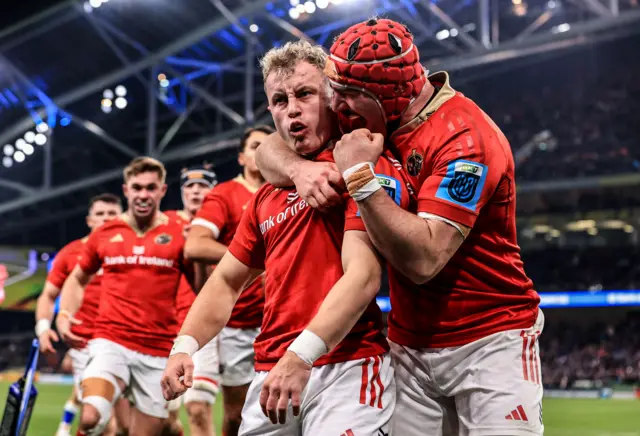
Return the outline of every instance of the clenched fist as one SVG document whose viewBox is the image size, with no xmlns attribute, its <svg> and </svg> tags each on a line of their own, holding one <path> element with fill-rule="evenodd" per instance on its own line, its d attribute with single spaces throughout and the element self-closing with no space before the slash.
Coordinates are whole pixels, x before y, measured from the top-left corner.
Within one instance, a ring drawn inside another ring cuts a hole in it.
<svg viewBox="0 0 640 436">
<path fill-rule="evenodd" d="M 380 134 L 376 133 L 372 133 L 367 129 L 358 129 L 345 135 L 336 143 L 333 153 L 336 164 L 341 174 L 348 169 L 357 164 L 367 162 L 371 162 L 375 165 L 383 151 L 384 143 L 384 137 Z"/>
</svg>

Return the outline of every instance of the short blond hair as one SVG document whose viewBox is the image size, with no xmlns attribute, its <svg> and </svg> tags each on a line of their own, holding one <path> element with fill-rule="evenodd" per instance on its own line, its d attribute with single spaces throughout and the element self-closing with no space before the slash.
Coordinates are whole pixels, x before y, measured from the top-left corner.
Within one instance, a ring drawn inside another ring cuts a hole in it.
<svg viewBox="0 0 640 436">
<path fill-rule="evenodd" d="M 284 46 L 270 49 L 260 61 L 264 81 L 266 82 L 268 75 L 273 72 L 280 74 L 288 74 L 292 73 L 299 62 L 306 62 L 316 67 L 323 72 L 328 57 L 322 46 L 312 44 L 305 40 L 300 40 L 293 42 L 287 42 Z"/>
<path fill-rule="evenodd" d="M 156 159 L 147 156 L 135 157 L 124 170 L 123 173 L 125 184 L 132 177 L 143 173 L 150 172 L 157 173 L 162 183 L 164 183 L 166 179 L 166 170 L 164 165 Z"/>
</svg>

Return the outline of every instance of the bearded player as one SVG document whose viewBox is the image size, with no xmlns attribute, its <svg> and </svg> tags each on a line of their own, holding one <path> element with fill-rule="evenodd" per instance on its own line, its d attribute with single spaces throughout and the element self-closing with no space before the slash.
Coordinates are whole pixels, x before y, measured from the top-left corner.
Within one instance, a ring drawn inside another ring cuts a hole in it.
<svg viewBox="0 0 640 436">
<path fill-rule="evenodd" d="M 238 158 L 238 162 L 243 169 L 243 173 L 231 180 L 220 184 L 210 191 L 192 223 L 187 239 L 185 254 L 189 259 L 209 265 L 216 265 L 226 252 L 246 207 L 251 198 L 264 182 L 253 158 L 255 151 L 265 137 L 274 131 L 270 126 L 257 126 L 246 130 L 241 140 Z M 241 414 L 248 388 L 255 375 L 253 342 L 260 331 L 264 301 L 264 290 L 261 278 L 249 285 L 242 293 L 226 326 L 212 344 L 207 344 L 205 348 L 218 345 L 224 407 L 223 432 L 225 436 L 237 436 L 241 421 Z M 198 356 L 194 356 L 197 365 Z M 196 386 L 200 383 L 196 380 Z"/>
<path fill-rule="evenodd" d="M 86 297 L 76 316 L 83 323 L 73 326 L 72 333 L 82 338 L 82 342 L 68 351 L 66 358 L 70 358 L 74 384 L 72 395 L 64 406 L 64 413 L 55 436 L 65 436 L 70 434 L 71 426 L 80 406 L 82 398 L 81 394 L 80 383 L 89 358 L 86 342 L 91 338 L 93 322 L 98 312 L 100 296 L 101 273 L 97 273 L 86 288 Z M 56 300 L 59 296 L 64 283 L 76 264 L 89 237 L 85 237 L 71 242 L 61 249 L 56 256 L 45 283 L 42 293 L 38 298 L 35 315 L 36 319 L 36 325 L 35 329 L 40 345 L 40 351 L 44 353 L 56 353 L 53 343 L 59 340 L 57 335 L 51 327 L 51 321 L 54 316 Z M 94 197 L 90 200 L 88 213 L 86 217 L 86 224 L 92 232 L 108 221 L 114 219 L 122 213 L 121 199 L 112 194 L 105 193 Z M 128 428 L 127 404 L 122 404 L 125 413 L 119 428 L 124 429 Z M 115 434 L 115 422 L 113 422 L 107 434 Z M 126 403 L 126 399 L 121 402 Z"/>
<path fill-rule="evenodd" d="M 165 394 L 170 397 L 185 390 L 180 378 L 186 368 L 185 380 L 190 378 L 189 354 L 222 328 L 245 281 L 265 270 L 266 294 L 264 321 L 255 345 L 257 375 L 250 388 L 242 417 L 241 435 L 323 435 L 386 434 L 395 402 L 395 388 L 391 363 L 386 352 L 388 346 L 382 332 L 381 313 L 374 300 L 380 284 L 381 264 L 364 230 L 353 201 L 326 214 L 310 208 L 293 189 L 278 189 L 268 184 L 258 191 L 248 206 L 231 246 L 194 303 L 172 353 L 163 381 Z M 269 51 L 261 62 L 270 109 L 278 130 L 291 149 L 307 158 L 322 161 L 331 160 L 330 141 L 336 132 L 333 116 L 328 106 L 327 85 L 322 73 L 326 60 L 323 50 L 302 41 Z M 304 371 L 306 376 L 294 390 L 282 383 L 282 375 L 294 367 Z M 406 191 L 399 182 L 394 188 L 394 198 L 405 206 L 409 203 Z M 389 174 L 398 175 L 389 161 L 381 159 L 377 169 Z M 354 196 L 368 196 L 367 186 L 350 186 Z M 396 181 L 394 177 L 382 176 L 387 182 Z"/>
<path fill-rule="evenodd" d="M 406 169 L 419 200 L 414 214 L 397 207 L 381 190 L 357 204 L 373 244 L 395 268 L 390 277 L 392 311 L 389 318 L 389 337 L 396 362 L 398 390 L 398 405 L 394 419 L 394 432 L 403 435 L 543 435 L 541 403 L 542 397 L 538 343 L 544 320 L 532 282 L 525 273 L 516 239 L 514 163 L 509 143 L 495 123 L 470 100 L 452 88 L 445 71 L 427 77 L 410 33 L 405 26 L 391 20 L 373 19 L 347 29 L 333 44 L 327 71 L 334 93 L 332 105 L 346 134 L 336 146 L 334 155 L 338 169 L 348 184 L 353 173 L 372 180 L 368 162 L 377 162 L 385 141 Z M 319 204 L 327 204 L 326 197 L 337 197 L 324 174 L 333 172 L 331 168 L 315 168 L 276 143 L 261 150 L 261 168 L 268 178 L 285 185 L 290 174 L 302 196 L 312 195 Z"/>
<path fill-rule="evenodd" d="M 219 388 L 219 368 L 217 342 L 213 340 L 194 355 L 194 386 L 187 391 L 185 395 L 169 402 L 169 410 L 170 434 L 181 434 L 182 428 L 178 414 L 180 407 L 184 401 L 189 421 L 189 425 L 192 436 L 215 436 L 215 428 L 212 417 L 212 406 L 215 401 Z M 165 212 L 171 219 L 175 219 L 185 227 L 185 233 L 189 231 L 191 221 L 200 209 L 207 194 L 217 183 L 217 177 L 209 165 L 204 164 L 190 167 L 183 170 L 180 177 L 183 210 Z M 183 276 L 178 292 L 176 304 L 178 329 L 181 326 L 196 296 L 187 279 Z"/>
<path fill-rule="evenodd" d="M 91 234 L 80 259 L 64 285 L 57 323 L 59 333 L 65 341 L 71 343 L 81 339 L 71 331 L 71 326 L 80 322 L 74 317 L 84 298 L 85 288 L 92 275 L 102 268 L 101 300 L 94 326 L 93 338 L 89 342 L 90 359 L 82 380 L 83 405 L 78 434 L 97 435 L 102 433 L 112 414 L 112 405 L 127 388 L 135 406 L 131 413 L 130 433 L 134 435 L 158 435 L 161 431 L 169 414 L 159 384 L 161 375 L 177 329 L 175 305 L 177 292 L 182 274 L 193 277 L 192 269 L 183 257 L 184 241 L 182 226 L 159 211 L 160 203 L 166 192 L 166 171 L 161 162 L 148 157 L 140 157 L 134 159 L 124 170 L 124 194 L 128 202 L 128 212 L 107 223 Z"/>
</svg>

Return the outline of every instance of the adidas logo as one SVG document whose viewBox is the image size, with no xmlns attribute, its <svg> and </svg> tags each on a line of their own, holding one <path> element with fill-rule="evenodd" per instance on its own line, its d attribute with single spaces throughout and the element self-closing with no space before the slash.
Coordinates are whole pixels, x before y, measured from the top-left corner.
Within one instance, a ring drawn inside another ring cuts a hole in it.
<svg viewBox="0 0 640 436">
<path fill-rule="evenodd" d="M 528 419 L 526 414 L 522 406 L 520 404 L 516 409 L 512 410 L 510 414 L 506 415 L 505 418 L 507 420 L 512 420 L 528 422 Z"/>
<path fill-rule="evenodd" d="M 123 242 L 124 240 L 122 235 L 121 234 L 117 234 L 117 235 L 111 238 L 110 241 L 111 242 Z"/>
</svg>

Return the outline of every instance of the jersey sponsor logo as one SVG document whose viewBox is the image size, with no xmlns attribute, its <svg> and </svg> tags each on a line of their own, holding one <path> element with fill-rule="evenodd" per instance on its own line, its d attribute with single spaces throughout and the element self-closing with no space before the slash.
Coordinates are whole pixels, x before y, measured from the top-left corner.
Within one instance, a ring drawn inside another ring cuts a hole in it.
<svg viewBox="0 0 640 436">
<path fill-rule="evenodd" d="M 159 245 L 165 245 L 171 242 L 172 238 L 172 236 L 168 234 L 165 233 L 160 235 L 155 238 L 154 242 Z"/>
<path fill-rule="evenodd" d="M 156 266 L 164 268 L 172 268 L 174 264 L 173 260 L 163 258 L 137 255 L 127 256 L 120 255 L 118 256 L 105 256 L 105 263 L 107 266 L 118 265 L 145 265 Z"/>
<path fill-rule="evenodd" d="M 259 225 L 260 230 L 263 235 L 277 224 L 283 223 L 285 221 L 294 216 L 299 212 L 307 207 L 308 205 L 305 200 L 301 200 L 296 203 L 286 207 L 284 211 L 281 212 L 276 215 L 271 215 Z"/>
<path fill-rule="evenodd" d="M 287 198 L 287 202 L 290 203 L 295 201 L 299 198 L 299 194 L 295 191 L 288 194 Z"/>
<path fill-rule="evenodd" d="M 457 160 L 449 163 L 446 175 L 444 176 L 436 193 L 436 198 L 451 202 L 472 211 L 476 210 L 478 201 L 485 183 L 488 169 L 486 165 L 474 162 L 463 160 Z"/>
<path fill-rule="evenodd" d="M 423 156 L 418 153 L 416 149 L 413 149 L 410 155 L 407 159 L 406 165 L 408 174 L 415 177 L 419 174 L 422 169 L 423 163 Z"/>
<path fill-rule="evenodd" d="M 134 246 L 133 249 L 133 254 L 137 255 L 141 255 L 144 254 L 145 248 L 144 246 Z"/>
</svg>

